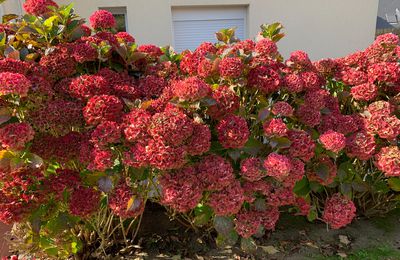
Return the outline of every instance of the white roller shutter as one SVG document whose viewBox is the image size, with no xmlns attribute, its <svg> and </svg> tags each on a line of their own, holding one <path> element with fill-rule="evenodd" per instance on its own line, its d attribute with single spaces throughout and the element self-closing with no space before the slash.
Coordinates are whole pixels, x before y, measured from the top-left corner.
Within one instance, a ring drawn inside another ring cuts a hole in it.
<svg viewBox="0 0 400 260">
<path fill-rule="evenodd" d="M 174 39 L 174 47 L 176 51 L 180 52 L 187 49 L 193 50 L 201 43 L 206 41 L 211 42 L 216 42 L 215 33 L 221 29 L 227 28 L 236 27 L 236 36 L 241 39 L 245 39 L 247 37 L 246 32 L 246 20 L 247 8 L 244 6 L 235 6 L 231 7 L 221 6 L 215 7 L 176 7 L 172 8 L 173 27 Z"/>
</svg>

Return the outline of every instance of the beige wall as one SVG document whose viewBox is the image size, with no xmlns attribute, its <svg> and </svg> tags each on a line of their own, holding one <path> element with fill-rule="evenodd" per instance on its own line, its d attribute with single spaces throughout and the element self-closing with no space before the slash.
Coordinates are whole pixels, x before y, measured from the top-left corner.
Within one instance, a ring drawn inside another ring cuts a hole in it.
<svg viewBox="0 0 400 260">
<path fill-rule="evenodd" d="M 299 49 L 307 51 L 313 60 L 325 57 L 339 57 L 366 47 L 374 40 L 378 4 L 379 0 L 75 0 L 75 6 L 77 11 L 81 16 L 86 18 L 99 7 L 114 7 L 123 6 L 127 7 L 128 23 L 128 30 L 137 39 L 138 43 L 153 43 L 159 45 L 166 45 L 173 42 L 171 7 L 176 6 L 204 5 L 208 6 L 219 5 L 248 5 L 248 37 L 253 38 L 259 30 L 259 24 L 278 21 L 284 24 L 287 35 L 280 43 L 280 50 L 286 56 L 292 51 Z M 61 4 L 68 3 L 72 0 L 55 0 Z"/>
</svg>

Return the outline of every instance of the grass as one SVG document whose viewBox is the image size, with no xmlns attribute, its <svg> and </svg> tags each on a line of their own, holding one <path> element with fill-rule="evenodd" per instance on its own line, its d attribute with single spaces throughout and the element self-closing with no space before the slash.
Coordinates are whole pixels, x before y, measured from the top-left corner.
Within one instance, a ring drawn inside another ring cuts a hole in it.
<svg viewBox="0 0 400 260">
<path fill-rule="evenodd" d="M 320 257 L 314 258 L 312 259 L 319 260 L 338 260 L 342 259 L 351 260 L 399 260 L 400 258 L 400 250 L 396 249 L 391 246 L 387 245 L 381 245 L 367 249 L 363 249 L 358 251 L 356 251 L 349 255 L 348 256 L 347 258 L 343 258 L 339 256 L 325 257 Z"/>
</svg>

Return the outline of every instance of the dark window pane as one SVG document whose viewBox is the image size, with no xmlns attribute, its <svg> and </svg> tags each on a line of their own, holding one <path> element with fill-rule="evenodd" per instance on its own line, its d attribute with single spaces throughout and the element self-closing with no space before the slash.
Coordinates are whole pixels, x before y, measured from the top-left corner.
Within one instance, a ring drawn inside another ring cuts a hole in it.
<svg viewBox="0 0 400 260">
<path fill-rule="evenodd" d="M 120 32 L 125 32 L 126 30 L 126 21 L 125 14 L 113 14 L 116 20 L 117 26 L 117 31 Z"/>
</svg>

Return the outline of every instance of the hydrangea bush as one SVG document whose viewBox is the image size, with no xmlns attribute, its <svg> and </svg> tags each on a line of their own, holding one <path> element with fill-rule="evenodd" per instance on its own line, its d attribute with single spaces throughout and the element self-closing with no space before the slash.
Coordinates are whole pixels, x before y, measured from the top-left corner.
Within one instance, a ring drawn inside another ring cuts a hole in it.
<svg viewBox="0 0 400 260">
<path fill-rule="evenodd" d="M 0 30 L 0 146 L 0 221 L 9 224 L 14 223 L 28 231 L 18 247 L 27 252 L 61 257 L 100 248 L 100 255 L 108 250 L 107 240 L 119 237 L 127 244 L 135 239 L 146 204 L 151 201 L 165 206 L 170 214 L 195 229 L 212 226 L 218 233 L 217 244 L 221 246 L 235 244 L 239 238 L 244 245 L 268 231 L 273 231 L 282 212 L 305 216 L 310 221 L 319 220 L 336 229 L 346 226 L 358 215 L 382 214 L 398 206 L 400 186 L 399 112 L 400 96 L 399 38 L 393 34 L 381 35 L 368 49 L 337 59 L 328 59 L 312 62 L 304 51 L 294 51 L 286 61 L 280 54 L 276 42 L 284 36 L 280 24 L 263 25 L 256 41 L 236 39 L 232 28 L 217 32 L 218 43 L 204 42 L 195 50 L 176 54 L 171 47 L 160 48 L 153 45 L 137 45 L 131 35 L 115 31 L 115 21 L 111 13 L 100 9 L 89 18 L 90 28 L 73 12 L 72 5 L 59 7 L 52 0 L 29 0 L 23 5 L 27 14 L 22 17 L 4 15 Z"/>
</svg>

